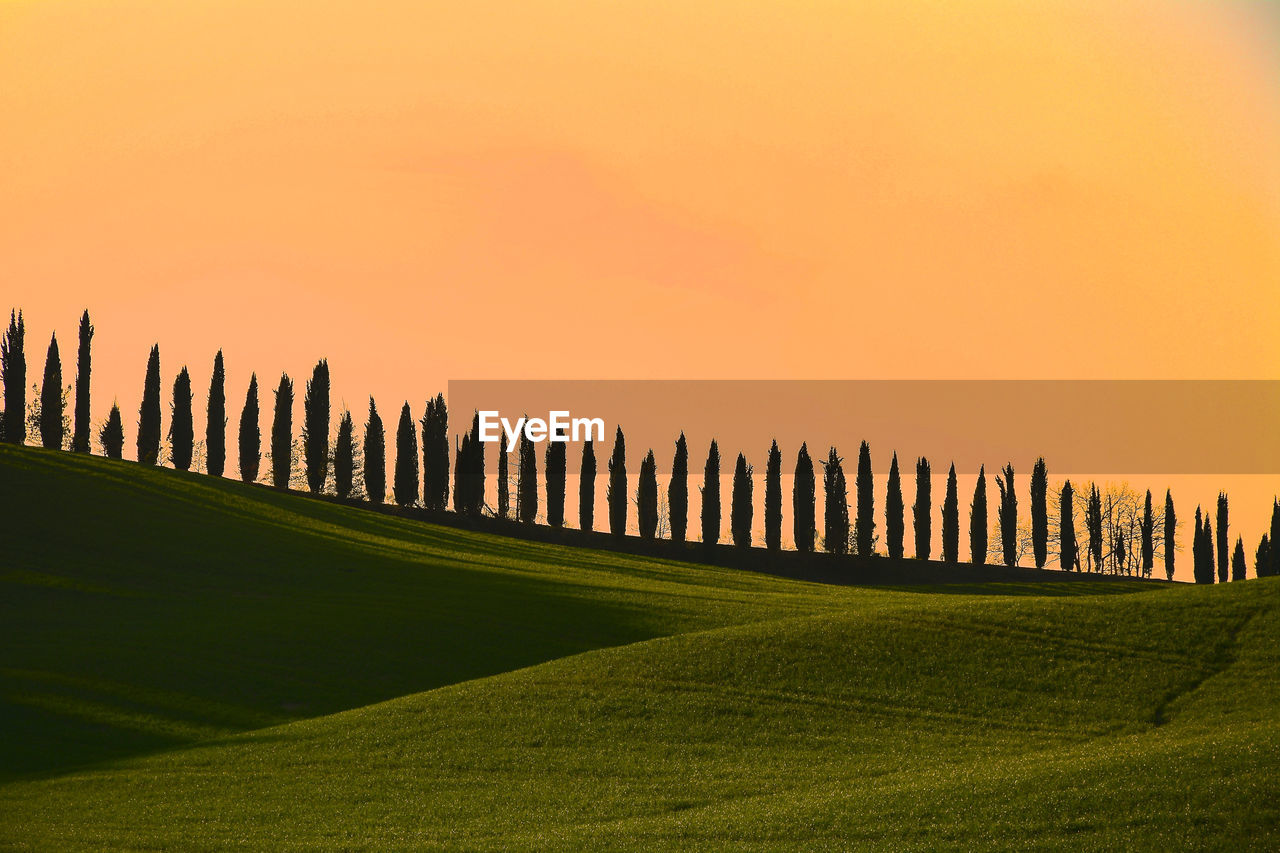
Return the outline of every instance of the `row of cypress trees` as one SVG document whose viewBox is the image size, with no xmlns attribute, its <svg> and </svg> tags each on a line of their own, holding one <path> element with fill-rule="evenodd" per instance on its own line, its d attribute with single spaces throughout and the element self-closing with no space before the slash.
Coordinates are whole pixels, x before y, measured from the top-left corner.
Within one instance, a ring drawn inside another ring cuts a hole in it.
<svg viewBox="0 0 1280 853">
<path fill-rule="evenodd" d="M 450 498 L 447 402 L 441 393 L 428 401 L 420 422 L 421 472 L 418 466 L 418 434 L 408 402 L 403 405 L 397 430 L 393 498 L 398 504 L 444 511 Z M 306 487 L 314 494 L 325 489 L 332 464 L 334 491 L 344 499 L 355 493 L 355 428 L 350 412 L 340 414 L 335 443 L 330 447 L 330 380 L 327 360 L 319 360 L 305 384 L 301 438 Z M 822 548 L 833 553 L 875 554 L 877 542 L 870 447 L 860 444 L 855 486 L 856 510 L 851 530 L 843 460 L 833 446 L 823 462 L 824 510 Z M 1219 493 L 1215 525 L 1197 506 L 1192 554 L 1196 582 L 1221 582 L 1242 579 L 1248 571 L 1242 537 L 1229 549 L 1227 495 Z M 21 444 L 27 438 L 25 328 L 21 311 L 14 311 L 0 345 L 0 375 L 6 391 L 0 438 Z M 456 512 L 477 515 L 485 511 L 484 449 L 477 414 L 455 451 L 452 503 Z M 271 485 L 288 489 L 294 468 L 293 379 L 283 373 L 276 392 L 270 441 Z M 149 353 L 138 421 L 137 459 L 144 464 L 158 464 L 162 435 L 160 354 L 158 344 Z M 798 551 L 814 551 L 817 543 L 815 468 L 804 443 L 797 454 L 792 501 L 793 537 Z M 55 333 L 46 358 L 38 424 L 42 446 L 60 449 L 66 436 L 61 364 Z M 224 474 L 226 455 L 225 364 L 220 350 L 214 360 L 206 410 L 205 467 L 215 477 Z M 174 380 L 171 397 L 170 460 L 176 469 L 189 470 L 194 459 L 193 392 L 185 365 Z M 71 450 L 88 453 L 92 325 L 87 310 L 80 319 Z M 371 396 L 361 452 L 365 495 L 376 504 L 384 501 L 386 452 L 384 426 Z M 244 482 L 257 481 L 261 464 L 260 405 L 256 373 L 250 378 L 238 430 L 239 470 Z M 730 507 L 730 534 L 735 546 L 752 545 L 754 470 L 741 452 L 735 462 Z M 606 497 L 610 532 L 625 534 L 629 501 L 625 438 L 619 426 L 608 462 Z M 678 439 L 666 496 L 670 539 L 686 541 L 688 517 L 688 447 L 683 432 Z M 1012 464 L 996 475 L 1001 554 L 1006 565 L 1016 565 L 1018 555 L 1018 505 Z M 704 468 L 700 522 L 702 542 L 716 544 L 721 533 L 720 450 L 712 440 Z M 549 441 L 545 452 L 546 520 L 553 528 L 565 525 L 566 444 Z M 894 560 L 904 557 L 905 507 L 897 453 L 890 463 L 885 506 L 885 551 Z M 766 549 L 780 550 L 782 525 L 781 454 L 775 440 L 769 450 L 765 479 L 764 519 Z M 538 517 L 538 472 L 534 445 L 521 435 L 517 449 L 518 481 L 515 518 L 530 524 Z M 916 461 L 916 500 L 912 508 L 916 557 L 928 560 L 932 544 L 931 466 L 923 456 Z M 1035 566 L 1043 568 L 1048 558 L 1047 468 L 1040 458 L 1031 475 L 1031 545 Z M 641 463 L 635 499 L 640 536 L 654 539 L 660 520 L 655 456 L 650 449 Z M 1062 569 L 1082 569 L 1075 531 L 1074 492 L 1069 480 L 1061 488 L 1058 554 Z M 988 551 L 986 474 L 981 468 L 970 508 L 970 561 L 985 563 Z M 951 465 L 941 512 L 943 561 L 959 562 L 959 511 L 955 467 Z M 1088 544 L 1084 560 L 1091 568 L 1103 565 L 1103 514 L 1099 489 L 1092 484 L 1084 512 Z M 593 530 L 596 465 L 594 443 L 583 446 L 579 498 L 579 527 Z M 1258 576 L 1280 575 L 1280 501 L 1275 502 L 1269 534 L 1263 536 L 1254 557 Z M 120 410 L 115 404 L 97 437 L 107 457 L 121 458 L 124 439 Z M 1154 515 L 1148 490 L 1140 527 L 1141 565 L 1148 574 L 1154 566 Z M 497 516 L 510 516 L 506 435 L 500 437 Z M 1163 542 L 1174 542 L 1176 516 L 1171 492 L 1165 494 Z M 1165 573 L 1172 579 L 1176 548 L 1163 547 Z M 1125 541 L 1111 543 L 1123 564 Z"/>
</svg>

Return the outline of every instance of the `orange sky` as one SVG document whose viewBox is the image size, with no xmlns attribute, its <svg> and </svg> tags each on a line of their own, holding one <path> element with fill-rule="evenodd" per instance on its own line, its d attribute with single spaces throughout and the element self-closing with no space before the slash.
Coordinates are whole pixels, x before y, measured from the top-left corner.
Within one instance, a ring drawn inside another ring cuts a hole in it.
<svg viewBox="0 0 1280 853">
<path fill-rule="evenodd" d="M 696 2 L 342 3 L 326 2 L 6 2 L 0 5 L 0 302 L 25 308 L 36 375 L 53 327 L 70 353 L 78 311 L 88 306 L 97 324 L 94 419 L 118 396 L 131 440 L 148 346 L 159 340 L 166 382 L 186 362 L 202 396 L 214 350 L 226 349 L 230 408 L 237 414 L 250 368 L 270 386 L 283 369 L 300 379 L 319 355 L 330 358 L 336 398 L 358 409 L 375 392 L 386 414 L 461 377 L 1136 377 L 1277 377 L 1280 372 L 1280 4 L 1253 2 Z"/>
</svg>

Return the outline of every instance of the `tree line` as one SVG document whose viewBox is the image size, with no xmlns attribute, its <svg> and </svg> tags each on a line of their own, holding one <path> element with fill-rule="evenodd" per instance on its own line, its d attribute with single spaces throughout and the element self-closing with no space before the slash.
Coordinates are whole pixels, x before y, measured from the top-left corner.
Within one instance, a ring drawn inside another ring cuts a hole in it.
<svg viewBox="0 0 1280 853">
<path fill-rule="evenodd" d="M 1030 474 L 1030 518 L 1020 521 L 1014 467 L 1007 463 L 996 476 L 995 543 L 1004 565 L 1019 565 L 1028 553 L 1037 568 L 1044 568 L 1054 548 L 1061 569 L 1151 576 L 1158 557 L 1169 580 L 1175 571 L 1177 518 L 1171 490 L 1157 506 L 1149 489 L 1141 498 L 1126 487 L 1102 491 L 1095 483 L 1079 494 L 1069 480 L 1050 492 L 1046 461 L 1038 458 Z M 395 433 L 395 454 L 390 496 L 397 505 L 474 515 L 488 514 L 532 524 L 540 517 L 536 445 L 520 434 L 512 472 L 505 433 L 499 436 L 496 509 L 485 503 L 485 457 L 478 412 L 450 452 L 447 401 L 441 393 L 428 400 L 417 421 L 408 402 L 403 403 Z M 341 411 L 332 445 L 329 363 L 321 358 L 303 387 L 302 424 L 294 440 L 294 381 L 283 372 L 275 390 L 267 456 L 270 486 L 285 490 L 298 485 L 317 495 L 331 486 L 340 499 L 387 500 L 385 428 L 372 395 L 359 443 L 351 412 Z M 69 419 L 56 333 L 51 338 L 41 382 L 28 405 L 24 321 L 20 311 L 13 311 L 0 345 L 0 376 L 5 390 L 0 440 L 21 444 L 37 433 L 42 447 L 90 453 L 90 384 L 93 326 L 86 310 L 79 324 L 73 419 Z M 872 556 L 879 554 L 871 448 L 864 440 L 858 449 L 852 517 L 843 460 L 835 446 L 820 460 L 824 507 L 820 540 L 816 514 L 817 469 L 804 442 L 796 453 L 791 504 L 792 536 L 797 551 Z M 650 448 L 641 461 L 633 498 L 627 475 L 625 435 L 618 425 L 607 464 L 606 504 L 609 533 L 626 536 L 629 508 L 634 503 L 639 536 L 686 542 L 689 518 L 689 450 L 683 432 L 677 437 L 666 495 L 659 496 L 656 458 Z M 157 344 L 149 352 L 137 422 L 136 457 L 140 464 L 160 465 L 163 435 L 167 435 L 169 463 L 177 470 L 191 470 L 196 457 L 192 383 L 186 365 L 179 370 L 171 386 L 169 430 L 163 434 L 160 350 Z M 1191 559 L 1196 583 L 1244 579 L 1248 570 L 1243 538 L 1229 543 L 1229 497 L 1220 492 L 1213 513 L 1196 507 Z M 201 446 L 206 473 L 225 474 L 227 417 L 223 352 L 214 357 L 206 405 L 206 430 Z M 263 458 L 257 373 L 249 381 L 236 432 L 239 475 L 246 484 L 259 481 Z M 729 504 L 729 532 L 734 546 L 752 547 L 755 471 L 742 452 L 734 461 Z M 700 537 L 703 544 L 717 545 L 722 533 L 721 458 L 717 440 L 710 440 L 701 483 Z M 883 514 L 884 556 L 897 561 L 905 557 L 906 509 L 897 452 L 890 460 Z M 775 439 L 767 454 L 764 489 L 764 547 L 780 551 L 783 525 L 782 454 Z M 915 500 L 911 508 L 915 558 L 929 560 L 932 553 L 932 468 L 922 456 L 915 462 Z M 546 524 L 564 527 L 567 482 L 567 445 L 548 441 L 543 462 Z M 980 470 L 968 512 L 969 562 L 987 563 L 990 544 L 985 465 Z M 950 465 L 940 511 L 942 562 L 960 562 L 960 508 L 955 464 Z M 582 446 L 578 503 L 578 528 L 594 530 L 597 466 L 594 441 Z M 1256 576 L 1280 575 L 1280 502 L 1273 502 L 1270 528 L 1253 553 Z M 103 456 L 122 459 L 125 437 L 118 403 L 96 433 Z M 1076 516 L 1083 516 L 1083 538 L 1077 535 Z"/>
</svg>

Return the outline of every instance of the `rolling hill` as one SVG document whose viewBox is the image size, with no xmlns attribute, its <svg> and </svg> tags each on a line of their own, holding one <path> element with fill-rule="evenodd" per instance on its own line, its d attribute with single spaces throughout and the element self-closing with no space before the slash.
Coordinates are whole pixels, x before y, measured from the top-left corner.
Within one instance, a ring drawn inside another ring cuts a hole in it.
<svg viewBox="0 0 1280 853">
<path fill-rule="evenodd" d="M 1263 579 L 1211 588 L 1088 582 L 895 589 L 826 586 L 719 568 L 542 544 L 434 526 L 211 478 L 98 459 L 0 446 L 0 694 L 0 846 L 22 849 L 195 848 L 636 849 L 991 848 L 1276 848 L 1280 834 L 1280 583 Z"/>
</svg>

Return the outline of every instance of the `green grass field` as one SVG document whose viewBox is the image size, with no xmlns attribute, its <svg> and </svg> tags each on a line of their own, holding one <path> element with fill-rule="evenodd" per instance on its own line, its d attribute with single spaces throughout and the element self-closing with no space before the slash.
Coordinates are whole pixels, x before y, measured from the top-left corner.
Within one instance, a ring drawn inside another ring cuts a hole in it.
<svg viewBox="0 0 1280 853">
<path fill-rule="evenodd" d="M 0 445 L 0 848 L 50 850 L 125 848 L 787 849 L 844 848 L 1276 849 L 1280 844 L 1280 586 L 1273 579 L 1206 588 L 1113 582 L 898 590 L 823 586 L 741 572 L 530 543 L 437 527 L 201 476 Z"/>
</svg>

